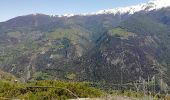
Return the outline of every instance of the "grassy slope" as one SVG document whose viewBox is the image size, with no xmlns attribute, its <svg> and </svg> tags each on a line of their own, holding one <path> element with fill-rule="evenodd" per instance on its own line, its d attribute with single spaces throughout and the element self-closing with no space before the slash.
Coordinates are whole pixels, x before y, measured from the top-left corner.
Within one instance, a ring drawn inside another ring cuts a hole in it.
<svg viewBox="0 0 170 100">
<path fill-rule="evenodd" d="M 115 28 L 113 29 L 108 31 L 108 34 L 112 36 L 124 38 L 127 38 L 131 36 L 135 36 L 135 33 L 129 32 L 121 28 Z"/>
</svg>

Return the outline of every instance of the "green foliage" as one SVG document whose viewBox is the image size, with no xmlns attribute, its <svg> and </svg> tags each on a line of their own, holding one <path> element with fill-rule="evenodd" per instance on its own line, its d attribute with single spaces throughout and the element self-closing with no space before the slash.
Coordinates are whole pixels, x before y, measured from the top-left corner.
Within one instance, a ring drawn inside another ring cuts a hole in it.
<svg viewBox="0 0 170 100">
<path fill-rule="evenodd" d="M 122 22 L 120 26 L 132 32 L 134 32 L 140 34 L 146 34 L 150 35 L 149 34 L 151 35 L 162 34 L 167 32 L 167 28 L 166 25 L 160 23 L 147 16 L 143 15 L 137 15 L 133 16 L 127 20 L 123 22 Z"/>
<path fill-rule="evenodd" d="M 61 44 L 61 45 L 52 46 L 54 47 L 52 48 L 63 49 L 65 46 Z"/>
<path fill-rule="evenodd" d="M 17 38 L 21 36 L 21 33 L 17 31 L 15 32 L 9 32 L 8 35 L 9 36 L 13 38 Z"/>
<path fill-rule="evenodd" d="M 118 37 L 122 37 L 127 38 L 130 36 L 134 36 L 135 34 L 136 33 L 128 32 L 125 30 L 121 28 L 115 28 L 111 30 L 110 29 L 108 33 L 112 36 Z"/>
<path fill-rule="evenodd" d="M 16 77 L 8 73 L 4 72 L 0 70 L 0 79 L 3 80 L 12 81 L 16 79 Z"/>
<path fill-rule="evenodd" d="M 144 96 L 142 92 L 129 91 L 124 91 L 123 95 L 130 97 L 138 98 L 142 98 Z"/>
<path fill-rule="evenodd" d="M 0 97 L 7 97 L 12 98 L 17 97 L 25 91 L 26 91 L 26 87 L 25 89 L 24 84 L 18 83 L 7 81 L 5 81 L 1 80 L 0 83 Z"/>
<path fill-rule="evenodd" d="M 76 76 L 76 74 L 72 73 L 68 73 L 66 76 L 66 78 L 70 80 L 74 80 Z"/>
<path fill-rule="evenodd" d="M 79 37 L 78 36 L 79 33 L 81 33 L 81 31 L 77 29 L 67 29 L 60 28 L 56 29 L 56 30 L 52 32 L 47 34 L 47 37 L 52 40 L 57 39 L 68 38 L 69 39 L 74 43 L 76 43 L 77 42 Z"/>
<path fill-rule="evenodd" d="M 73 82 L 55 81 L 39 81 L 31 83 L 17 83 L 6 81 L 0 81 L 0 97 L 11 98 L 18 98 L 28 100 L 53 100 L 51 99 L 64 100 L 70 98 L 76 98 L 76 96 L 83 98 L 88 97 L 99 97 L 105 94 L 100 90 L 92 87 L 87 83 Z"/>
<path fill-rule="evenodd" d="M 36 80 L 37 81 L 44 80 L 48 80 L 52 77 L 46 73 L 44 73 L 40 71 L 41 72 L 35 72 L 32 77 L 32 81 Z"/>
</svg>

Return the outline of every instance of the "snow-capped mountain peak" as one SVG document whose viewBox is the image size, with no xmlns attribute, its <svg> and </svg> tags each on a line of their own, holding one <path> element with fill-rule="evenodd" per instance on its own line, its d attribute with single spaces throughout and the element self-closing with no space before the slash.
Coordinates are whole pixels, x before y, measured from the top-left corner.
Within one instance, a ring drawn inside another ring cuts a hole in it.
<svg viewBox="0 0 170 100">
<path fill-rule="evenodd" d="M 134 14 L 135 12 L 144 11 L 149 11 L 156 10 L 167 7 L 170 7 L 170 0 L 152 0 L 147 3 L 143 3 L 138 5 L 127 7 L 123 7 L 111 9 L 98 11 L 96 14 L 125 14 L 123 13 Z"/>
<path fill-rule="evenodd" d="M 140 11 L 147 11 L 158 10 L 162 8 L 170 7 L 170 0 L 150 0 L 149 2 L 136 5 L 127 7 L 122 7 L 110 9 L 101 10 L 97 12 L 91 13 L 75 14 L 68 14 L 60 15 L 57 17 L 71 17 L 76 15 L 83 16 L 97 15 L 102 14 L 133 14 Z"/>
<path fill-rule="evenodd" d="M 149 9 L 151 10 L 162 9 L 160 8 L 170 7 L 170 0 L 152 0 L 148 2 L 147 4 L 148 6 L 151 5 L 153 6 Z"/>
</svg>

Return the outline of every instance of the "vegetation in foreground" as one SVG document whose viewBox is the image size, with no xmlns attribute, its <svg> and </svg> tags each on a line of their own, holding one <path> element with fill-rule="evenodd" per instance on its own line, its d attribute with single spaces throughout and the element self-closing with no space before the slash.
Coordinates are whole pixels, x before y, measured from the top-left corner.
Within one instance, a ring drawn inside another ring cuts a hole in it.
<svg viewBox="0 0 170 100">
<path fill-rule="evenodd" d="M 165 95 L 157 94 L 153 95 L 153 94 L 150 95 L 146 94 L 146 95 L 142 92 L 129 91 L 125 90 L 116 90 L 108 89 L 104 91 L 104 90 L 99 89 L 99 87 L 94 86 L 93 87 L 91 83 L 85 82 L 80 82 L 52 81 L 48 80 L 31 82 L 32 83 L 23 83 L 11 81 L 4 80 L 0 80 L 0 99 L 11 99 L 38 100 L 62 100 L 78 98 L 107 98 L 108 95 L 114 98 L 115 97 L 126 97 L 137 98 L 143 100 L 143 99 L 146 100 L 146 98 L 152 98 L 153 100 L 157 100 L 161 99 L 165 100 L 169 100 L 169 97 Z"/>
<path fill-rule="evenodd" d="M 100 90 L 90 86 L 88 83 L 82 82 L 84 83 L 73 82 L 55 81 L 39 81 L 30 83 L 26 83 L 12 82 L 1 80 L 0 83 L 0 97 L 7 98 L 19 99 L 18 98 L 26 100 L 52 100 L 59 99 L 64 100 L 70 98 L 84 98 L 89 97 L 91 98 L 100 97 L 104 95 L 104 94 L 105 93 Z"/>
</svg>

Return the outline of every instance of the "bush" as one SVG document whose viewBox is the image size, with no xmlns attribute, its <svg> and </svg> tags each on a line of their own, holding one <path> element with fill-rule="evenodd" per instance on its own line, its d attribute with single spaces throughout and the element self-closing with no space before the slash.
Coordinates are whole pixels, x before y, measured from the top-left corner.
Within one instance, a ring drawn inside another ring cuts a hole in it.
<svg viewBox="0 0 170 100">
<path fill-rule="evenodd" d="M 31 83 L 24 83 L 26 84 L 18 83 L 16 85 L 16 83 L 4 81 L 0 81 L 0 97 L 13 98 L 18 98 L 28 100 L 50 100 L 54 99 L 61 100 L 59 99 L 64 100 L 70 98 L 76 98 L 76 96 L 83 98 L 90 97 L 90 98 L 95 97 L 99 97 L 103 95 L 104 93 L 100 90 L 90 86 L 88 83 L 82 82 L 84 83 L 77 82 L 73 82 L 55 81 L 39 81 Z"/>
</svg>

